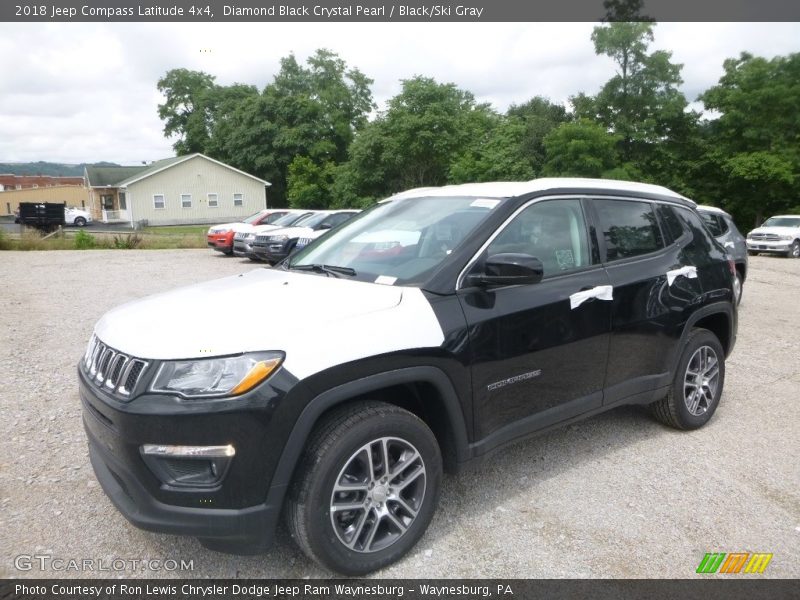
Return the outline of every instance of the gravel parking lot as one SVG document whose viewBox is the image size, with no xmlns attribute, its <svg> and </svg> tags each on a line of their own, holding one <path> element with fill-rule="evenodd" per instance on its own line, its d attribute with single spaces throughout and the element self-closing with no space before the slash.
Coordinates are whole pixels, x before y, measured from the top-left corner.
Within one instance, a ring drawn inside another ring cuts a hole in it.
<svg viewBox="0 0 800 600">
<path fill-rule="evenodd" d="M 800 260 L 755 256 L 744 291 L 737 346 L 729 361 L 722 403 L 708 427 L 691 433 L 676 432 L 659 425 L 641 408 L 623 408 L 516 445 L 467 474 L 446 477 L 439 509 L 427 534 L 405 560 L 377 574 L 386 577 L 606 577 L 627 578 L 692 577 L 705 552 L 767 552 L 775 554 L 763 577 L 800 578 L 800 369 L 798 339 L 800 316 Z M 3 310 L 0 314 L 0 361 L 3 371 L 0 393 L 0 577 L 162 576 L 221 577 L 322 577 L 330 575 L 306 559 L 283 532 L 270 554 L 240 558 L 206 550 L 194 539 L 147 533 L 130 526 L 103 494 L 90 468 L 82 425 L 75 370 L 97 318 L 114 305 L 155 292 L 260 267 L 206 250 L 120 251 L 0 252 Z M 66 559 L 193 561 L 193 571 L 183 572 L 126 567 L 122 572 L 81 572 L 44 569 L 19 570 L 17 556 L 37 554 Z"/>
</svg>

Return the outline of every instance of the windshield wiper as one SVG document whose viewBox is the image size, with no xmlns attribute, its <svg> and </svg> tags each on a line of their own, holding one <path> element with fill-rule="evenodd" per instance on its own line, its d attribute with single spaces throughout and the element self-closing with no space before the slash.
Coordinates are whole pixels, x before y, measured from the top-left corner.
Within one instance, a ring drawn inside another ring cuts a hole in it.
<svg viewBox="0 0 800 600">
<path fill-rule="evenodd" d="M 294 270 L 312 271 L 318 273 L 323 273 L 329 276 L 338 277 L 342 274 L 350 276 L 356 276 L 356 272 L 353 268 L 332 265 L 314 264 L 304 264 L 302 265 L 289 265 L 288 268 Z"/>
</svg>

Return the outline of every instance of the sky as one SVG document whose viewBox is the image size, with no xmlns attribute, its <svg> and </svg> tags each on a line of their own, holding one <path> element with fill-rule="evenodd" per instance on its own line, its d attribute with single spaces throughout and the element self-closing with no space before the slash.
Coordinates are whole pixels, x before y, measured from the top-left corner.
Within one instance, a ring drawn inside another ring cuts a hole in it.
<svg viewBox="0 0 800 600">
<path fill-rule="evenodd" d="M 215 76 L 218 84 L 245 83 L 263 88 L 277 73 L 280 58 L 293 52 L 301 62 L 320 47 L 329 49 L 374 80 L 372 92 L 379 109 L 400 90 L 401 80 L 420 74 L 470 90 L 480 102 L 490 102 L 499 112 L 539 94 L 568 106 L 569 97 L 581 91 L 592 95 L 616 72 L 611 59 L 595 55 L 590 36 L 594 23 L 199 23 L 151 24 L 129 23 L 1 23 L 0 28 L 0 162 L 48 161 L 70 163 L 109 161 L 128 165 L 172 156 L 172 140 L 165 139 L 156 108 L 163 99 L 156 88 L 157 80 L 173 67 L 201 70 Z M 659 23 L 652 48 L 673 51 L 673 62 L 682 63 L 683 91 L 690 102 L 720 79 L 723 61 L 744 51 L 769 58 L 800 51 L 800 23 Z"/>
</svg>

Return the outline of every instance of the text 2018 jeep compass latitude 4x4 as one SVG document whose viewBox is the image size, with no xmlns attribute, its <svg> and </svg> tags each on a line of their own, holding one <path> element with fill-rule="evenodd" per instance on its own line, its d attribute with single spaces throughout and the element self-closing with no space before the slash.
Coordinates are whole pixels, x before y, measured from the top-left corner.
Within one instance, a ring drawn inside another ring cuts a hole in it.
<svg viewBox="0 0 800 600">
<path fill-rule="evenodd" d="M 443 468 L 454 470 L 519 437 L 625 404 L 650 404 L 659 420 L 679 429 L 699 428 L 713 416 L 723 390 L 725 359 L 736 343 L 737 315 L 733 300 L 733 267 L 688 200 L 662 187 L 622 182 L 573 179 L 544 179 L 521 183 L 475 184 L 407 191 L 382 202 L 318 239 L 282 264 L 134 301 L 109 312 L 98 322 L 78 373 L 92 465 L 104 490 L 131 523 L 149 530 L 198 536 L 209 548 L 254 552 L 268 547 L 283 513 L 295 540 L 308 555 L 330 569 L 348 574 L 364 574 L 401 558 L 424 533 L 436 507 Z M 237 311 L 216 310 L 235 302 Z"/>
</svg>

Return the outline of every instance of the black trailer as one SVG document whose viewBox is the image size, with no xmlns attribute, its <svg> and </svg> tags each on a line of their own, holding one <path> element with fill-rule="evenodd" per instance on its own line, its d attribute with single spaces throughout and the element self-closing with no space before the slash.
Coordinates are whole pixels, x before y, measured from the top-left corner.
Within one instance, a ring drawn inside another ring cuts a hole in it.
<svg viewBox="0 0 800 600">
<path fill-rule="evenodd" d="M 65 226 L 65 213 L 66 203 L 19 203 L 18 223 L 28 226 L 33 227 L 42 231 L 52 231 L 59 227 Z"/>
</svg>

